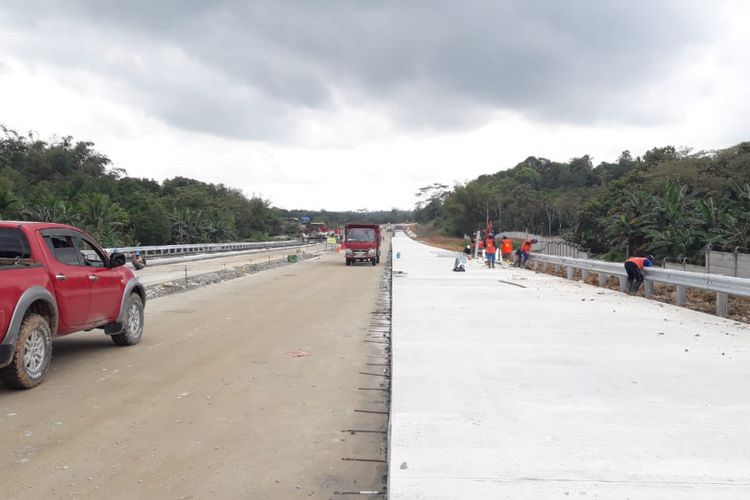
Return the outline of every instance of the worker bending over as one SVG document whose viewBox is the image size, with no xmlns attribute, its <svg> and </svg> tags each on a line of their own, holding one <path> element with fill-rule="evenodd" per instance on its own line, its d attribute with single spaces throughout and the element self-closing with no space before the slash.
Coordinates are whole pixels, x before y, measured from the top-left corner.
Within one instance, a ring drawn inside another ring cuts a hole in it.
<svg viewBox="0 0 750 500">
<path fill-rule="evenodd" d="M 632 257 L 626 260 L 624 266 L 627 273 L 628 284 L 627 291 L 630 293 L 637 293 L 644 279 L 642 271 L 645 267 L 652 267 L 654 258 L 650 255 L 647 257 Z"/>
<path fill-rule="evenodd" d="M 521 246 L 519 250 L 519 266 L 525 268 L 530 253 L 533 245 L 539 241 L 535 239 L 525 240 Z"/>
</svg>

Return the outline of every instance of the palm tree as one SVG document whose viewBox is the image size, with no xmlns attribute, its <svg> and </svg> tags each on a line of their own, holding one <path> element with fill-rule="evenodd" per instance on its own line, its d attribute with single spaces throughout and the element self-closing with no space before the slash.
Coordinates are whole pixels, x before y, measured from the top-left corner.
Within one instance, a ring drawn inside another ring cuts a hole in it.
<svg viewBox="0 0 750 500">
<path fill-rule="evenodd" d="M 46 195 L 39 202 L 25 207 L 22 211 L 23 216 L 30 220 L 48 222 L 54 222 L 75 225 L 80 225 L 80 218 L 78 213 L 76 213 L 71 203 L 51 195 Z"/>
<path fill-rule="evenodd" d="M 79 199 L 80 220 L 83 226 L 87 229 L 98 239 L 105 244 L 110 243 L 115 243 L 116 236 L 124 227 L 127 221 L 127 213 L 116 203 L 111 201 L 108 195 L 101 193 L 95 192 L 82 195 Z"/>
<path fill-rule="evenodd" d="M 201 209 L 193 209 L 189 207 L 185 207 L 181 209 L 174 208 L 170 216 L 170 221 L 172 225 L 172 237 L 176 244 L 181 244 L 192 243 L 201 241 L 205 234 L 205 218 Z"/>
</svg>

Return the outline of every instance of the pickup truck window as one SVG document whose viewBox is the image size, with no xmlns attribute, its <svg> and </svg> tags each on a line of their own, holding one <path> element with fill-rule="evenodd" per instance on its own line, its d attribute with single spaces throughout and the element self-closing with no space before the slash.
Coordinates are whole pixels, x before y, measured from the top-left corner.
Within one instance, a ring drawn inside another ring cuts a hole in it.
<svg viewBox="0 0 750 500">
<path fill-rule="evenodd" d="M 0 228 L 0 267 L 24 265 L 28 265 L 31 254 L 29 243 L 24 233 L 16 229 Z"/>
<path fill-rule="evenodd" d="M 99 252 L 99 250 L 86 240 L 82 238 L 74 238 L 83 257 L 83 261 L 84 265 L 92 267 L 105 267 L 105 261 L 103 256 Z"/>
<path fill-rule="evenodd" d="M 375 232 L 373 229 L 363 228 L 350 228 L 347 233 L 347 242 L 368 242 L 375 241 Z"/>
<path fill-rule="evenodd" d="M 47 245 L 55 259 L 64 264 L 69 265 L 83 265 L 83 257 L 75 246 L 73 240 L 70 236 L 56 235 L 45 235 L 44 238 Z"/>
</svg>

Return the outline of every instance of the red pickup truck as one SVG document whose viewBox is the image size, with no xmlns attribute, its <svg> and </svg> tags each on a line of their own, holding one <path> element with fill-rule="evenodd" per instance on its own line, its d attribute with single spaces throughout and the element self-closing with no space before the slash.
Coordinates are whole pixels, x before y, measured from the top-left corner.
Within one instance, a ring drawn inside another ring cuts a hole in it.
<svg viewBox="0 0 750 500">
<path fill-rule="evenodd" d="M 143 332 L 145 296 L 145 289 L 130 269 L 124 266 L 126 259 L 123 253 L 108 254 L 87 234 L 71 226 L 48 223 L 0 221 L 0 380 L 11 388 L 26 389 L 36 386 L 44 379 L 50 363 L 52 351 L 52 338 L 83 330 L 102 328 L 117 345 L 125 346 L 139 343 Z"/>
</svg>

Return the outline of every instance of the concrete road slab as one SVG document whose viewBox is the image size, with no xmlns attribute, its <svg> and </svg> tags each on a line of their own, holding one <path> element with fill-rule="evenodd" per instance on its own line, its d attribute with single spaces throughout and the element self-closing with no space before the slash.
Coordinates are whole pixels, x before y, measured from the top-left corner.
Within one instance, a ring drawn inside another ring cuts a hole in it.
<svg viewBox="0 0 750 500">
<path fill-rule="evenodd" d="M 474 260 L 466 273 L 452 273 L 453 254 L 414 242 L 402 234 L 393 239 L 394 258 L 393 317 L 393 382 L 390 461 L 390 499 L 566 498 L 750 498 L 750 396 L 744 385 L 750 378 L 750 332 L 748 325 L 579 283 L 519 269 L 488 269 Z"/>
</svg>

